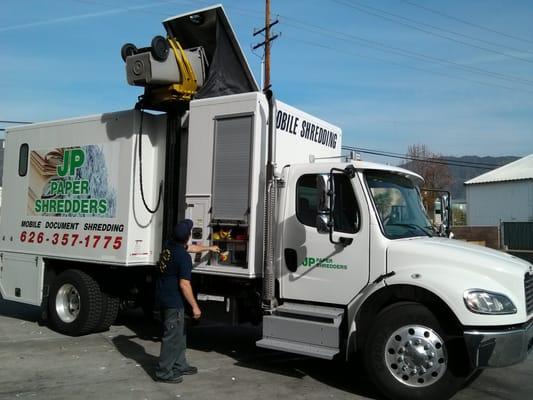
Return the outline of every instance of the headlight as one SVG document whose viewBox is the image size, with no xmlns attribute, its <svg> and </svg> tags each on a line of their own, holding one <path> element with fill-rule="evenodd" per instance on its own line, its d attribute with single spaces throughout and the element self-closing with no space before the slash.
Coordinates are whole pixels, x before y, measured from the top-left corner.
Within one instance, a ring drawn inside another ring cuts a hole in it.
<svg viewBox="0 0 533 400">
<path fill-rule="evenodd" d="M 509 298 L 502 294 L 476 289 L 471 289 L 464 292 L 464 301 L 467 308 L 474 313 L 483 314 L 513 314 L 517 312 L 517 310 L 514 304 Z"/>
</svg>

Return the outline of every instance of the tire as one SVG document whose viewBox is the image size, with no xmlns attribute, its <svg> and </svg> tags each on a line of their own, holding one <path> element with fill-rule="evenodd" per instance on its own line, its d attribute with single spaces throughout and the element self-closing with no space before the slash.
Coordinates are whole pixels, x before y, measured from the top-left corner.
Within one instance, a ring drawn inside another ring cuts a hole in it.
<svg viewBox="0 0 533 400">
<path fill-rule="evenodd" d="M 56 278 L 52 284 L 48 303 L 49 309 L 49 315 L 52 328 L 61 333 L 72 336 L 78 336 L 88 334 L 96 331 L 102 318 L 103 304 L 103 297 L 98 283 L 90 276 L 81 270 L 71 269 L 63 272 Z"/>
<path fill-rule="evenodd" d="M 97 332 L 101 332 L 109 330 L 110 326 L 115 322 L 119 311 L 120 303 L 120 299 L 117 297 L 104 292 L 102 292 L 102 311 L 100 319 L 96 329 Z"/>
<path fill-rule="evenodd" d="M 155 36 L 152 40 L 150 49 L 152 57 L 157 61 L 164 62 L 168 57 L 170 49 L 169 44 L 166 38 L 162 36 Z"/>
<path fill-rule="evenodd" d="M 454 371 L 456 365 L 462 362 L 464 356 L 448 338 L 434 315 L 424 306 L 418 303 L 405 302 L 391 305 L 378 314 L 368 332 L 364 346 L 363 354 L 365 367 L 370 377 L 378 389 L 387 397 L 396 400 L 448 399 L 459 390 L 465 379 L 463 375 Z"/>
<path fill-rule="evenodd" d="M 128 43 L 127 43 L 123 45 L 121 49 L 121 58 L 122 58 L 125 63 L 127 58 L 128 57 L 137 54 L 138 49 L 137 48 L 134 44 Z"/>
</svg>

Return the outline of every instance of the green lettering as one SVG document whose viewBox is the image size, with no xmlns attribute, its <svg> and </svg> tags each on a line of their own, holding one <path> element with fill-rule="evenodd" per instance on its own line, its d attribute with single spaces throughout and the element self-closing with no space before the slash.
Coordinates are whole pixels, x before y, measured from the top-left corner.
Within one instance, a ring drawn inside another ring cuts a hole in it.
<svg viewBox="0 0 533 400">
<path fill-rule="evenodd" d="M 55 194 L 57 190 L 58 182 L 54 180 L 50 182 L 50 192 L 51 194 Z"/>
<path fill-rule="evenodd" d="M 87 180 L 81 180 L 81 189 L 80 194 L 88 194 L 89 192 L 89 181 Z"/>
<path fill-rule="evenodd" d="M 87 200 L 81 200 L 81 213 L 85 214 L 89 212 L 89 204 Z"/>
<path fill-rule="evenodd" d="M 75 174 L 77 168 L 81 167 L 85 160 L 85 155 L 84 151 L 80 148 L 69 150 L 64 150 L 63 164 L 57 166 L 57 174 L 62 177 L 66 176 L 67 174 L 71 176 Z"/>
<path fill-rule="evenodd" d="M 102 214 L 106 214 L 107 212 L 107 200 L 105 199 L 100 199 L 99 204 L 99 213 Z"/>
<path fill-rule="evenodd" d="M 75 199 L 73 200 L 72 201 L 72 212 L 75 213 L 79 213 L 81 207 L 80 200 Z"/>
<path fill-rule="evenodd" d="M 68 167 L 70 163 L 70 150 L 69 152 L 68 150 L 64 152 L 63 163 L 62 165 L 58 165 L 57 168 L 57 174 L 62 177 L 66 175 L 67 175 L 68 169 Z"/>
<path fill-rule="evenodd" d="M 41 200 L 39 199 L 38 198 L 35 202 L 35 204 L 34 209 L 36 213 L 40 213 L 41 211 Z"/>
<path fill-rule="evenodd" d="M 68 180 L 64 182 L 64 194 L 70 194 L 72 190 L 73 182 L 69 180 Z"/>
<path fill-rule="evenodd" d="M 80 191 L 81 181 L 77 180 L 75 181 L 73 181 L 72 189 L 72 193 L 78 195 L 80 194 Z"/>
<path fill-rule="evenodd" d="M 52 199 L 48 201 L 49 203 L 49 212 L 51 213 L 55 213 L 56 211 L 56 201 Z"/>
<path fill-rule="evenodd" d="M 89 200 L 89 213 L 96 214 L 97 212 L 98 204 L 98 200 L 94 199 L 90 199 L 92 200 Z"/>
<path fill-rule="evenodd" d="M 70 175 L 74 175 L 77 168 L 81 167 L 83 164 L 85 160 L 85 155 L 84 151 L 80 148 L 76 149 L 74 149 L 70 152 L 72 152 L 70 170 Z"/>
</svg>

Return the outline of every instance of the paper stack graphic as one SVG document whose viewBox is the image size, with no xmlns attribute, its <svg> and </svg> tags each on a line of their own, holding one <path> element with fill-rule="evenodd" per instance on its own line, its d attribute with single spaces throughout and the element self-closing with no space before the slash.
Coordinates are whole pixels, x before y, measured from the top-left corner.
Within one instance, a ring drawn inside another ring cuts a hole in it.
<svg viewBox="0 0 533 400">
<path fill-rule="evenodd" d="M 45 190 L 49 181 L 57 175 L 57 166 L 63 164 L 63 157 L 64 149 L 60 148 L 57 148 L 51 151 L 46 151 L 32 150 L 30 156 L 30 171 L 28 193 L 28 215 L 37 215 L 35 212 L 35 200 L 42 198 L 45 193 Z"/>
</svg>

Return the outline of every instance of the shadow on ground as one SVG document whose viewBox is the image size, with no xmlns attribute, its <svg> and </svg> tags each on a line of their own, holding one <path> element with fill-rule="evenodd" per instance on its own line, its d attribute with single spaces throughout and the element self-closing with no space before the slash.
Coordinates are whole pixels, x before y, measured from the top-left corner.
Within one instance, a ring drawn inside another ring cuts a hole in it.
<svg viewBox="0 0 533 400">
<path fill-rule="evenodd" d="M 28 305 L 12 301 L 4 300 L 0 294 L 0 315 L 8 317 L 20 319 L 32 322 L 40 322 L 40 307 Z"/>
<path fill-rule="evenodd" d="M 233 358 L 236 366 L 297 378 L 308 376 L 327 385 L 349 393 L 374 399 L 383 399 L 369 380 L 358 362 L 329 361 L 281 352 L 258 348 L 254 343 L 261 338 L 261 328 L 250 325 L 244 325 L 236 327 L 205 321 L 195 324 L 189 324 L 187 331 L 188 348 L 204 352 L 213 352 Z M 159 341 L 160 327 L 157 321 L 148 322 L 139 315 L 126 314 L 118 321 L 129 328 L 135 334 L 131 336 L 120 335 L 114 338 L 113 342 L 121 353 L 126 357 L 136 361 L 152 377 L 158 358 L 148 354 L 142 345 L 134 341 L 135 338 L 152 341 Z"/>
</svg>

